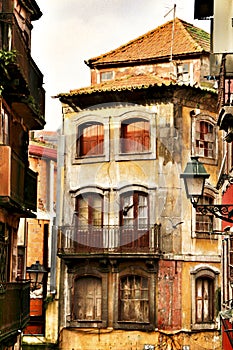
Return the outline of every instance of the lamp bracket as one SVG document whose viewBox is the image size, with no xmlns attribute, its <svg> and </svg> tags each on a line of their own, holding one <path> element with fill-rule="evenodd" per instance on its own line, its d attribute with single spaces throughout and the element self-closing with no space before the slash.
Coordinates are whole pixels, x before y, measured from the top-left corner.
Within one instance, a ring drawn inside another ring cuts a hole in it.
<svg viewBox="0 0 233 350">
<path fill-rule="evenodd" d="M 233 223 L 233 204 L 228 204 L 222 205 L 218 204 L 214 205 L 204 205 L 193 203 L 194 208 L 195 208 L 197 213 L 199 213 L 203 215 L 207 215 L 209 213 L 215 216 L 215 217 L 227 222 Z"/>
</svg>

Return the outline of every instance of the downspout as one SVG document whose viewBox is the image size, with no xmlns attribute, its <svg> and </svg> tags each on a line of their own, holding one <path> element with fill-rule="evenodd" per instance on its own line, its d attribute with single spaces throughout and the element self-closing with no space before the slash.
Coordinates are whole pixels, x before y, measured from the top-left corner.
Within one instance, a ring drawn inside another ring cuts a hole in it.
<svg viewBox="0 0 233 350">
<path fill-rule="evenodd" d="M 57 290 L 56 276 L 57 262 L 57 244 L 58 228 L 61 224 L 62 214 L 62 193 L 61 188 L 63 183 L 64 165 L 64 157 L 65 141 L 65 137 L 62 130 L 60 130 L 60 134 L 58 138 L 59 140 L 58 144 L 57 159 L 57 179 L 56 202 L 56 217 L 52 227 L 52 231 L 51 252 L 51 263 L 50 286 L 50 294 L 56 294 Z"/>
</svg>

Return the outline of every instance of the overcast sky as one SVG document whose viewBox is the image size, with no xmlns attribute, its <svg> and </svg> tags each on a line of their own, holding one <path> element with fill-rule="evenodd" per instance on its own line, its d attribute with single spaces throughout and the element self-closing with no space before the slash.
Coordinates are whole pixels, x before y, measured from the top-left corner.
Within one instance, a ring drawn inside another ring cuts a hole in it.
<svg viewBox="0 0 233 350">
<path fill-rule="evenodd" d="M 167 14 L 174 6 L 174 0 L 37 0 L 38 5 L 44 15 L 37 21 L 33 22 L 34 27 L 32 33 L 32 56 L 44 76 L 44 87 L 46 91 L 46 130 L 55 130 L 59 127 L 61 120 L 61 105 L 58 100 L 50 98 L 59 93 L 90 85 L 90 72 L 84 61 L 114 49 L 172 19 L 174 13 Z M 205 30 L 209 31 L 209 21 L 194 21 L 194 0 L 176 0 L 176 16 Z"/>
</svg>

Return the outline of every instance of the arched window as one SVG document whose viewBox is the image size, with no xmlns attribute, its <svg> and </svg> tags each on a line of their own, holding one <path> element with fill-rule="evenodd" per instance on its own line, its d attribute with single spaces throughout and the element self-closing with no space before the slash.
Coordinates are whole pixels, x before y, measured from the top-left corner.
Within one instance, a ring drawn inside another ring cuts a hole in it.
<svg viewBox="0 0 233 350">
<path fill-rule="evenodd" d="M 81 277 L 75 280 L 74 285 L 73 311 L 72 316 L 72 320 L 91 321 L 100 321 L 102 317 L 102 286 L 101 279 L 96 277 L 89 276 L 87 277 Z"/>
<path fill-rule="evenodd" d="M 200 156 L 208 158 L 214 158 L 215 156 L 215 141 L 216 143 L 215 136 L 215 132 L 213 124 L 207 121 L 199 120 L 201 121 L 196 121 L 196 134 L 195 149 L 195 153 Z"/>
<path fill-rule="evenodd" d="M 149 151 L 150 149 L 150 125 L 149 121 L 146 120 L 141 118 L 135 118 L 131 119 L 128 119 L 121 123 L 121 152 L 124 153 L 135 153 Z"/>
<path fill-rule="evenodd" d="M 213 214 L 209 213 L 207 213 L 204 215 L 200 213 L 196 212 L 196 230 L 195 230 L 198 235 L 198 237 L 208 238 L 210 237 L 209 234 L 213 232 L 213 224 L 214 218 Z M 203 205 L 213 205 L 214 201 L 214 200 L 212 197 L 205 195 L 199 200 L 198 204 Z"/>
<path fill-rule="evenodd" d="M 214 316 L 214 283 L 212 278 L 205 276 L 203 276 L 196 279 L 196 323 L 204 323 L 213 322 Z"/>
<path fill-rule="evenodd" d="M 200 330 L 201 329 L 213 329 L 217 328 L 216 317 L 218 313 L 219 299 L 219 287 L 220 287 L 218 279 L 219 271 L 216 269 L 204 265 L 195 266 L 191 273 L 191 280 L 192 296 L 191 300 L 192 310 L 192 328 Z"/>
<path fill-rule="evenodd" d="M 120 297 L 119 310 L 119 321 L 142 322 L 149 322 L 149 293 L 148 278 L 143 277 L 135 275 L 131 275 L 129 276 L 125 276 L 120 279 L 120 289 L 119 293 Z"/>
<path fill-rule="evenodd" d="M 79 126 L 78 129 L 78 135 L 76 148 L 77 156 L 81 157 L 84 156 L 89 156 L 102 155 L 104 151 L 104 129 L 103 124 L 96 122 L 89 122 L 91 123 L 86 123 Z"/>
</svg>

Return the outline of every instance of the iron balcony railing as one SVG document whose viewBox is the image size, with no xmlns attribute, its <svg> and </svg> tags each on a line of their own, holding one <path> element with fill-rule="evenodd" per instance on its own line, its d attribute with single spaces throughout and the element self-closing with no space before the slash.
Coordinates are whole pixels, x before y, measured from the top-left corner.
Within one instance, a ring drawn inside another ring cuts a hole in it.
<svg viewBox="0 0 233 350">
<path fill-rule="evenodd" d="M 113 253 L 124 252 L 139 253 L 137 252 L 153 253 L 160 254 L 160 225 L 154 225 L 150 228 L 144 227 L 139 228 L 119 226 L 106 226 L 98 227 L 89 225 L 80 227 L 70 226 L 63 226 L 58 228 L 58 254 L 62 255 L 71 254 L 76 254 L 88 252 L 98 253 L 105 252 Z"/>
<path fill-rule="evenodd" d="M 11 148 L 10 146 L 0 145 L 0 175 L 1 179 L 0 194 L 0 200 L 1 204 L 6 206 L 11 205 L 18 206 L 20 210 L 29 210 L 36 211 L 37 203 L 37 173 L 26 167 L 24 163 L 18 156 Z"/>
<path fill-rule="evenodd" d="M 19 26 L 14 14 L 12 13 L 0 13 L 0 50 L 12 51 L 15 50 L 16 52 L 16 63 L 26 83 L 26 85 L 29 89 L 29 91 L 31 98 L 31 102 L 34 106 L 34 108 L 38 109 L 41 116 L 44 118 L 45 106 L 45 91 L 43 87 L 43 75 L 32 58 L 30 53 L 29 40 L 27 40 L 24 34 Z"/>
<path fill-rule="evenodd" d="M 24 329 L 28 322 L 30 318 L 30 282 L 12 282 L 4 284 L 4 286 L 0 285 L 0 344 L 4 344 L 4 342 L 7 342 L 7 338 L 19 334 L 18 332 Z"/>
</svg>

